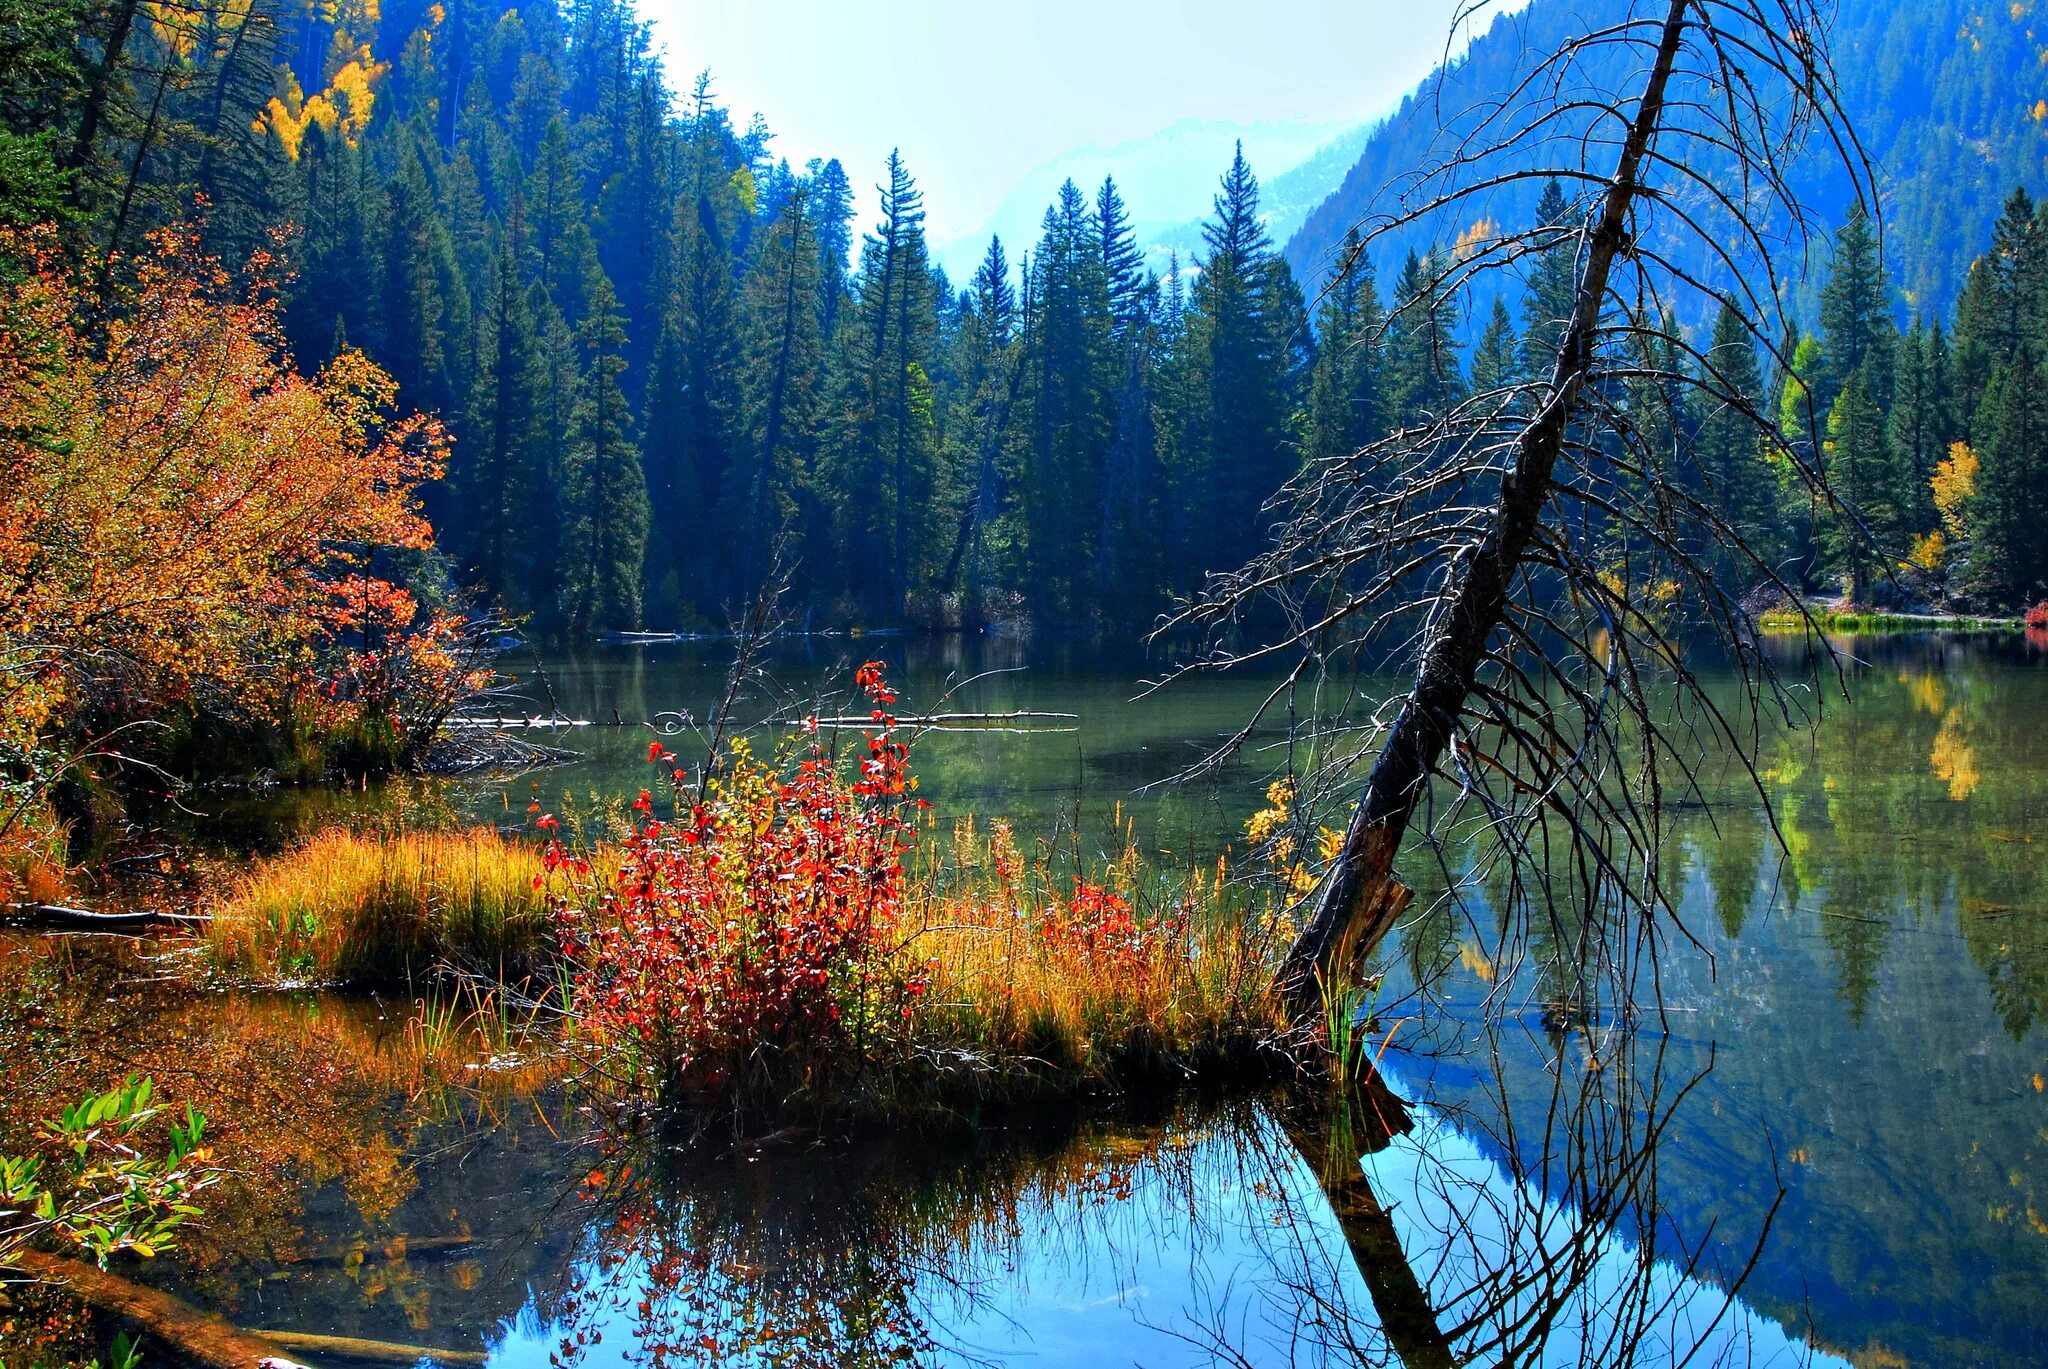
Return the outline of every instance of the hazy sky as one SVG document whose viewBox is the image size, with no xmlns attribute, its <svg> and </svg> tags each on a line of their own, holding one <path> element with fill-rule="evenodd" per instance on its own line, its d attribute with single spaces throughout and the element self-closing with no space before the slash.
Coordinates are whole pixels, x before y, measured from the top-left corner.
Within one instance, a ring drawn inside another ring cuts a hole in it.
<svg viewBox="0 0 2048 1369">
<path fill-rule="evenodd" d="M 1260 122 L 1360 120 L 1382 113 L 1444 56 L 1452 15 L 1471 0 L 1325 0 L 1318 4 L 1235 0 L 1028 0 L 1022 5 L 969 0 L 642 0 L 678 88 L 709 67 L 717 96 L 741 127 L 759 109 L 777 136 L 772 150 L 798 167 L 811 156 L 839 156 L 867 204 L 890 148 L 899 146 L 926 195 L 930 233 L 939 241 L 977 228 L 1022 173 L 1075 147 L 1126 143 L 1187 119 Z"/>
</svg>

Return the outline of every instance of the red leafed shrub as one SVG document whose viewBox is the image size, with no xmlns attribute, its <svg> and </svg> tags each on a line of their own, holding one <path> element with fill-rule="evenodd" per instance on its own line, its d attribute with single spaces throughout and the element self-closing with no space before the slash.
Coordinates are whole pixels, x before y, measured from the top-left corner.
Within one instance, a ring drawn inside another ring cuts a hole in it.
<svg viewBox="0 0 2048 1369">
<path fill-rule="evenodd" d="M 635 802 L 636 824 L 616 880 L 594 900 L 561 900 L 555 920 L 571 969 L 578 1030 L 627 1066 L 659 1105 L 717 1102 L 781 1104 L 798 1092 L 826 1093 L 845 1083 L 903 1032 L 930 983 L 923 970 L 898 953 L 906 852 L 912 847 L 915 781 L 885 705 L 894 702 L 877 662 L 867 664 L 856 680 L 872 701 L 875 727 L 851 767 L 841 767 L 810 727 L 809 740 L 778 765 L 757 761 L 744 741 L 735 743 L 724 769 L 692 803 L 671 755 L 654 745 L 649 760 L 665 769 L 675 793 L 675 818 L 657 821 L 651 793 Z M 550 872 L 575 881 L 588 869 L 553 840 L 544 858 Z"/>
<path fill-rule="evenodd" d="M 1047 947 L 1059 956 L 1075 962 L 1101 967 L 1116 975 L 1143 981 L 1159 966 L 1161 949 L 1180 947 L 1186 936 L 1185 914 L 1177 908 L 1156 917 L 1138 918 L 1129 899 L 1102 886 L 1076 877 L 1071 900 L 1048 899 L 1039 915 L 1039 932 Z"/>
<path fill-rule="evenodd" d="M 2035 631 L 2048 631 L 2048 600 L 2043 600 L 2027 610 L 2024 619 L 2026 628 Z"/>
</svg>

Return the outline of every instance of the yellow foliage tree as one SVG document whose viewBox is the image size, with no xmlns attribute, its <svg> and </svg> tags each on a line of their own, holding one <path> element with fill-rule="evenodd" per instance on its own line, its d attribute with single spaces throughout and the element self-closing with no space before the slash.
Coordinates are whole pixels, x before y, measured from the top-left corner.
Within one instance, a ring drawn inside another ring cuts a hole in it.
<svg viewBox="0 0 2048 1369">
<path fill-rule="evenodd" d="M 362 354 L 347 351 L 310 379 L 294 371 L 281 339 L 268 258 L 259 254 L 244 281 L 199 250 L 196 228 L 176 227 L 157 234 L 134 270 L 133 297 L 95 329 L 80 328 L 95 302 L 67 273 L 48 237 L 0 239 L 0 254 L 20 264 L 0 289 L 0 737 L 19 764 L 53 728 L 89 706 L 99 722 L 146 716 L 167 704 L 217 704 L 277 719 L 309 706 L 363 716 L 392 711 L 394 681 L 407 670 L 461 671 L 448 648 L 460 627 L 450 615 L 424 615 L 406 591 L 366 574 L 377 548 L 428 548 L 432 534 L 417 505 L 416 489 L 442 470 L 447 439 L 434 419 L 390 416 L 394 382 Z"/>
</svg>

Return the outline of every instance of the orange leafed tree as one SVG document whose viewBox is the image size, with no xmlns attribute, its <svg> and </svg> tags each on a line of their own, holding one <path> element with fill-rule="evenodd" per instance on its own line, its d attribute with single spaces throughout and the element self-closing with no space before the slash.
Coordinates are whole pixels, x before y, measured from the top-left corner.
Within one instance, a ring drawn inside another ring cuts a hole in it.
<svg viewBox="0 0 2048 1369">
<path fill-rule="evenodd" d="M 442 470 L 448 439 L 432 418 L 391 416 L 393 381 L 359 352 L 345 352 L 310 378 L 297 373 L 282 342 L 267 255 L 235 274 L 202 251 L 191 227 L 163 230 L 134 267 L 132 293 L 100 322 L 46 237 L 0 240 L 0 259 L 16 265 L 0 286 L 0 684 L 10 739 L 23 744 L 87 702 L 116 717 L 164 703 L 203 698 L 272 718 L 307 708 L 392 709 L 398 664 L 457 671 L 451 615 L 422 613 L 408 593 L 369 574 L 379 550 L 432 545 L 415 493 Z"/>
</svg>

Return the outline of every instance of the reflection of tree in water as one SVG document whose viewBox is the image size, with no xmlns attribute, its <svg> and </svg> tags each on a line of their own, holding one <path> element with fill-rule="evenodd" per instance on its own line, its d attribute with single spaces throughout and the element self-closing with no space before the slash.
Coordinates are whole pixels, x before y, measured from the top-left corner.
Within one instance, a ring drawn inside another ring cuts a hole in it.
<svg viewBox="0 0 2048 1369">
<path fill-rule="evenodd" d="M 1330 1249 L 1300 1235 L 1317 1227 L 1312 1210 L 1273 1225 L 1268 1247 L 1274 1267 L 1287 1275 L 1271 1299 L 1270 1316 L 1291 1328 L 1294 1361 L 1434 1366 L 1570 1362 L 1601 1366 L 1738 1362 L 1750 1353 L 1750 1322 L 1733 1301 L 1749 1266 L 1716 1266 L 1702 1231 L 1690 1245 L 1673 1226 L 1659 1201 L 1658 1148 L 1699 1078 L 1668 1073 L 1662 1045 L 1616 1028 L 1580 1034 L 1555 1059 L 1547 1095 L 1513 1097 L 1499 1075 L 1483 1076 L 1473 1099 L 1453 1112 L 1414 1114 L 1377 1078 L 1325 1108 L 1283 1110 L 1279 1129 L 1329 1205 L 1369 1296 L 1357 1301 Z M 1219 1330 L 1208 1342 L 1221 1361 L 1246 1364 Z M 1501 1042 L 1482 1039 L 1479 1058 L 1499 1052 Z"/>
<path fill-rule="evenodd" d="M 649 1159 L 649 1141 L 614 1143 L 609 1160 L 584 1179 L 584 1198 L 591 1206 L 590 1252 L 565 1295 L 547 1310 L 561 1337 L 556 1354 L 573 1361 L 621 1318 L 654 1364 L 837 1366 L 917 1362 L 951 1348 L 947 1331 L 982 1302 L 990 1287 L 1013 1287 L 1022 1242 L 1067 1242 L 1077 1254 L 1087 1246 L 1089 1214 L 1130 1199 L 1135 1183 L 1170 1184 L 1187 1196 L 1174 1206 L 1194 1208 L 1184 1136 L 1208 1130 L 1201 1116 L 1189 1111 L 1161 1127 L 1054 1126 L 1016 1139 L 878 1137 L 847 1145 L 789 1148 L 681 1163 Z"/>
<path fill-rule="evenodd" d="M 2017 1040 L 2048 1007 L 2048 940 L 2021 910 L 2042 904 L 2044 863 L 2033 841 L 2043 819 L 2038 804 L 2039 775 L 2048 770 L 2048 734 L 2038 722 L 2048 698 L 2038 672 L 2013 668 L 2010 651 L 1970 641 L 1857 641 L 1853 704 L 1833 709 L 1814 735 L 1781 737 L 1767 765 L 1788 850 L 1785 897 L 1792 904 L 1816 894 L 1823 938 L 1835 956 L 1842 995 L 1860 1020 L 1876 990 L 1897 927 L 1944 931 L 1950 918 L 1987 979 L 2005 1029 Z M 1698 832 L 1691 837 L 1714 849 L 1727 835 Z"/>
<path fill-rule="evenodd" d="M 862 1365 L 979 1359 L 977 1330 L 1040 1280 L 1065 1288 L 1084 1265 L 1108 1269 L 1121 1297 L 1141 1274 L 1119 1262 L 1146 1248 L 1186 1249 L 1193 1290 L 1173 1323 L 1147 1324 L 1167 1346 L 1222 1364 L 1319 1363 L 1438 1365 L 1569 1360 L 1606 1366 L 1670 1362 L 1703 1342 L 1730 1354 L 1742 1338 L 1720 1324 L 1743 1270 L 1717 1270 L 1727 1287 L 1686 1278 L 1709 1270 L 1702 1248 L 1679 1243 L 1657 1204 L 1656 1146 L 1692 1081 L 1666 1079 L 1660 1052 L 1636 1049 L 1608 1031 L 1597 1054 L 1566 1061 L 1550 1098 L 1510 1109 L 1498 1088 L 1493 1112 L 1421 1119 L 1377 1077 L 1339 1097 L 1273 1097 L 1210 1108 L 1191 1105 L 1158 1125 L 1049 1128 L 1034 1139 L 964 1146 L 902 1139 L 663 1167 L 641 1146 L 623 1145 L 584 1183 L 593 1226 L 572 1290 L 545 1308 L 558 1356 L 571 1363 L 623 1335 L 654 1364 Z M 1401 1163 L 1381 1165 L 1373 1157 L 1397 1147 Z"/>
</svg>

